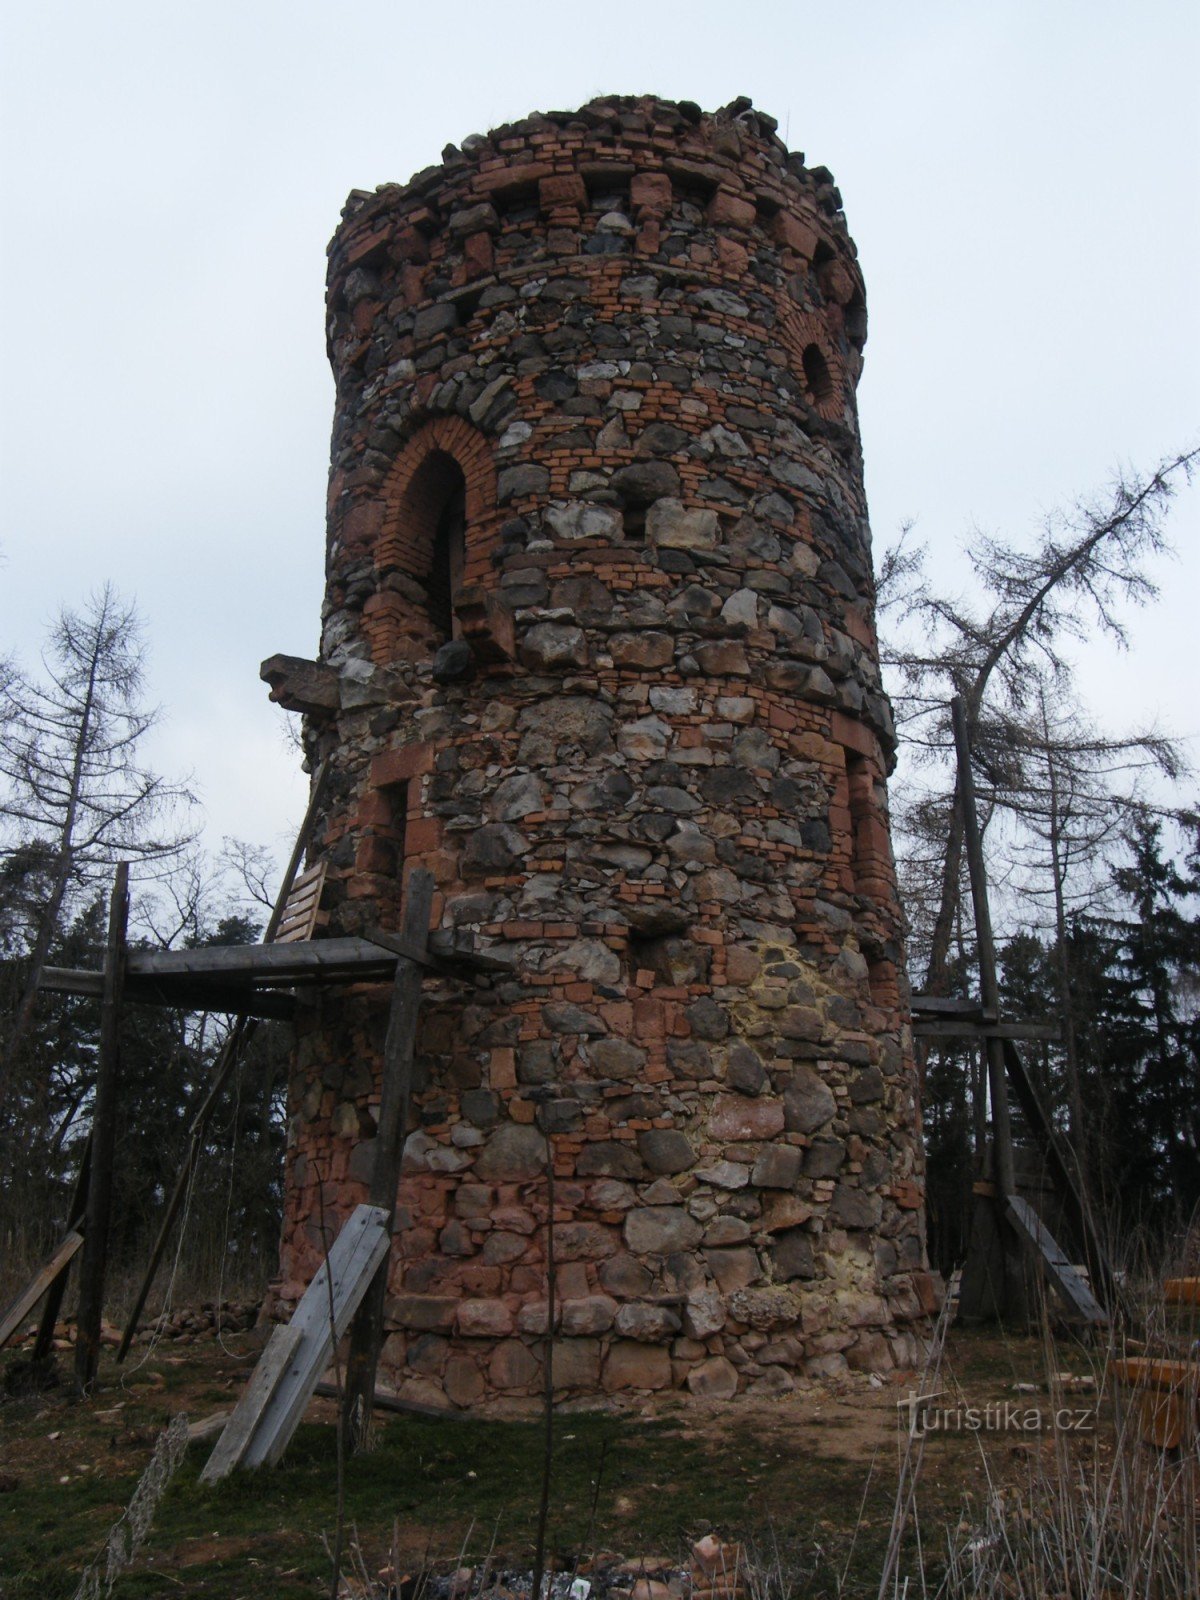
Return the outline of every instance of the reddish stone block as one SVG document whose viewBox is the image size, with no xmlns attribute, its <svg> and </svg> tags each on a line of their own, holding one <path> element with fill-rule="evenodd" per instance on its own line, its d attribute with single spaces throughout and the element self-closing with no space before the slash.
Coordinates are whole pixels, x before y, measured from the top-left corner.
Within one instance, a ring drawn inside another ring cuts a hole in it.
<svg viewBox="0 0 1200 1600">
<path fill-rule="evenodd" d="M 583 178 L 576 173 L 558 174 L 541 179 L 538 186 L 539 203 L 543 211 L 566 205 L 583 208 L 587 200 L 587 193 Z"/>
</svg>

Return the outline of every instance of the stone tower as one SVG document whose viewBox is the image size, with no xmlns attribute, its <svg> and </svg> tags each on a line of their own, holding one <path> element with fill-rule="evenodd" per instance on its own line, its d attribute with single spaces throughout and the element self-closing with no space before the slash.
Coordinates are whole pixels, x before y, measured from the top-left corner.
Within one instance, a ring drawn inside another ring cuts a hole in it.
<svg viewBox="0 0 1200 1600">
<path fill-rule="evenodd" d="M 472 137 L 405 185 L 352 194 L 330 251 L 327 339 L 337 384 L 321 663 L 274 676 L 276 699 L 306 712 L 309 755 L 331 757 L 333 772 L 314 856 L 326 860 L 329 932 L 399 927 L 404 873 L 422 864 L 436 877 L 433 944 L 491 952 L 507 969 L 427 980 L 384 1354 L 384 1373 L 416 1396 L 458 1406 L 539 1386 L 545 1314 L 546 1160 L 556 1171 L 560 1388 L 578 1394 L 686 1386 L 704 1394 L 786 1390 L 796 1375 L 912 1364 L 933 1299 L 923 1248 L 922 1152 L 885 796 L 894 732 L 879 676 L 855 393 L 866 329 L 863 282 L 830 172 L 786 151 L 770 118 L 743 99 L 710 116 L 688 102 L 608 98 Z M 303 1017 L 293 1079 L 281 1295 L 295 1297 L 320 1258 L 319 1184 L 330 1221 L 364 1197 L 385 1007 L 378 991 L 332 991 Z"/>
</svg>

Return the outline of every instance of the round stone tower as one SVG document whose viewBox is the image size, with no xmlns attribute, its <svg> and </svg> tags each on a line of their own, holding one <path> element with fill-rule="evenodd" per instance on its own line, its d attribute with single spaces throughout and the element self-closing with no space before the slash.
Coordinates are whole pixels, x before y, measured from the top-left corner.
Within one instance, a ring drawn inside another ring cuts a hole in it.
<svg viewBox="0 0 1200 1600">
<path fill-rule="evenodd" d="M 471 137 L 407 184 L 352 194 L 330 251 L 327 338 L 337 384 L 321 657 L 275 697 L 306 711 L 309 754 L 332 762 L 314 858 L 325 861 L 328 933 L 399 927 L 405 874 L 422 865 L 436 878 L 432 947 L 484 952 L 502 964 L 427 977 L 387 1318 L 384 1374 L 416 1397 L 459 1405 L 537 1390 L 543 1359 L 547 1161 L 556 1173 L 557 1383 L 568 1394 L 686 1387 L 710 1395 L 787 1390 L 795 1375 L 912 1365 L 934 1301 L 923 1248 L 922 1151 L 885 795 L 894 731 L 880 684 L 855 394 L 867 324 L 862 279 L 830 173 L 785 150 L 773 120 L 742 99 L 710 116 L 688 102 L 608 98 Z M 321 1231 L 363 1198 L 371 1161 L 386 996 L 369 987 L 329 992 L 302 1017 L 293 1083 L 281 1294 L 294 1299 L 320 1259 Z"/>
</svg>

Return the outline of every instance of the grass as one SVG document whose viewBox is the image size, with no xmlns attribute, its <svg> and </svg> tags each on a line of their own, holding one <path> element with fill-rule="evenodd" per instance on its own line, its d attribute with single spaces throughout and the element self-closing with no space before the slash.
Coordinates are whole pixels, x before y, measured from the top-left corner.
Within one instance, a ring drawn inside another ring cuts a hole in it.
<svg viewBox="0 0 1200 1600">
<path fill-rule="evenodd" d="M 701 1408 L 667 1398 L 654 1415 L 597 1411 L 559 1414 L 548 1547 L 560 1565 L 607 1550 L 628 1557 L 678 1557 L 705 1531 L 779 1553 L 792 1599 L 876 1597 L 892 1519 L 899 1453 L 894 1408 L 908 1384 L 871 1390 L 860 1381 L 841 1392 L 816 1389 L 767 1404 Z M 242 1335 L 222 1347 L 208 1339 L 174 1352 L 163 1344 L 140 1370 L 121 1376 L 105 1362 L 97 1399 L 77 1405 L 61 1394 L 12 1400 L 0 1406 L 0 1593 L 4 1600 L 69 1598 L 128 1501 L 167 1417 L 185 1409 L 194 1420 L 231 1405 L 250 1368 L 255 1341 Z M 540 1487 L 541 1424 L 532 1414 L 528 1420 L 391 1416 L 380 1422 L 371 1452 L 346 1462 L 346 1521 L 370 1573 L 385 1565 L 394 1534 L 410 1570 L 481 1561 L 494 1542 L 494 1561 L 529 1567 Z M 331 1402 L 320 1402 L 299 1430 L 281 1467 L 202 1488 L 196 1480 L 212 1444 L 195 1444 L 160 1505 L 142 1555 L 116 1585 L 116 1600 L 129 1596 L 312 1597 L 329 1591 L 328 1539 L 335 1525 L 335 1449 Z M 1041 1439 L 941 1435 L 928 1441 L 919 1486 L 919 1516 L 906 1531 L 897 1572 L 911 1575 L 910 1596 L 935 1594 L 951 1550 L 961 1553 L 980 1532 L 995 1532 L 997 1508 L 1024 1503 L 1060 1443 Z M 989 1333 L 956 1332 L 947 1347 L 946 1386 L 974 1403 L 1012 1398 L 1014 1383 L 1039 1383 L 1033 1402 L 1048 1406 L 1046 1371 L 1087 1368 L 1089 1352 Z M 777 1581 L 760 1600 L 780 1600 L 785 1585 Z"/>
</svg>

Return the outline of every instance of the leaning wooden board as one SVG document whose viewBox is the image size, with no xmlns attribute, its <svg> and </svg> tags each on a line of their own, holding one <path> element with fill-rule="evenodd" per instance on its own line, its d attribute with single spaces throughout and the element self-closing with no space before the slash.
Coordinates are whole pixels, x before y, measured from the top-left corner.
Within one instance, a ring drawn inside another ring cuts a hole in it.
<svg viewBox="0 0 1200 1600">
<path fill-rule="evenodd" d="M 5 1311 L 0 1321 L 0 1347 L 4 1346 L 21 1326 L 38 1301 L 73 1258 L 83 1244 L 83 1235 L 73 1229 L 67 1235 L 51 1257 L 38 1271 Z"/>
<path fill-rule="evenodd" d="M 1031 1206 L 1021 1197 L 1013 1195 L 1007 1199 L 1007 1213 L 1019 1232 L 1035 1250 L 1049 1278 L 1075 1312 L 1086 1322 L 1099 1326 L 1107 1323 L 1107 1316 L 1092 1294 L 1089 1288 Z"/>
<path fill-rule="evenodd" d="M 276 1329 L 201 1476 L 201 1482 L 217 1482 L 234 1468 L 274 1464 L 280 1459 L 332 1355 L 334 1341 L 343 1335 L 376 1271 L 391 1247 L 387 1212 L 381 1207 L 359 1205 L 346 1222 L 286 1328 Z"/>
</svg>

